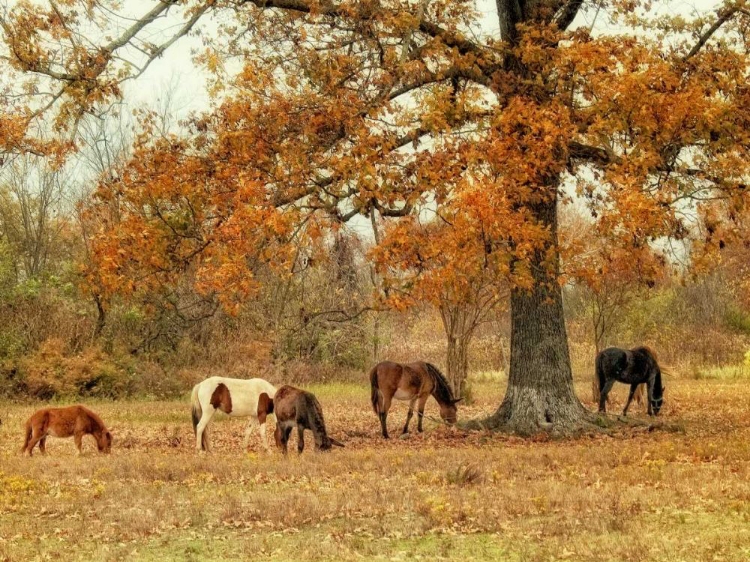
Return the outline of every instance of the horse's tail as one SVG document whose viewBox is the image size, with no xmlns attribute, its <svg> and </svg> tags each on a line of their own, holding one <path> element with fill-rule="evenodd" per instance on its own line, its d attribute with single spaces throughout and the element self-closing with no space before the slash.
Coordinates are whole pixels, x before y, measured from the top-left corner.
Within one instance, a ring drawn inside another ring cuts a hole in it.
<svg viewBox="0 0 750 562">
<path fill-rule="evenodd" d="M 380 399 L 381 393 L 378 384 L 378 364 L 372 368 L 369 374 L 371 386 L 371 400 L 374 411 L 376 414 L 380 414 Z"/>
<path fill-rule="evenodd" d="M 330 445 L 344 446 L 337 441 L 330 438 L 327 433 L 321 405 L 315 396 L 310 394 L 303 394 L 305 402 L 304 408 L 307 414 L 307 422 L 315 437 L 316 441 L 324 444 L 325 448 L 330 448 Z"/>
<path fill-rule="evenodd" d="M 33 430 L 31 420 L 27 420 L 25 427 L 25 438 L 23 446 L 21 450 L 21 454 L 25 452 L 28 446 L 31 439 Z"/>
<path fill-rule="evenodd" d="M 191 412 L 194 434 L 197 435 L 197 428 L 202 416 L 202 409 L 199 398 L 199 388 L 200 384 L 196 384 L 193 389 L 191 396 Z M 208 450 L 208 427 L 205 427 L 202 435 L 201 444 L 201 448 L 204 450 Z"/>
</svg>

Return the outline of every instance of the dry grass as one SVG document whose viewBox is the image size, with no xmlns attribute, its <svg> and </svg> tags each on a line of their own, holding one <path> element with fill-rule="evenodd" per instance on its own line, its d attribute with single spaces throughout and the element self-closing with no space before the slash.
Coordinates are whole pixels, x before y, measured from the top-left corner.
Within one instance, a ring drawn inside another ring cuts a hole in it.
<svg viewBox="0 0 750 562">
<path fill-rule="evenodd" d="M 663 418 L 683 431 L 648 431 L 648 425 L 626 430 L 615 436 L 596 435 L 569 441 L 528 440 L 478 433 L 468 435 L 427 422 L 427 433 L 385 442 L 378 437 L 378 424 L 368 405 L 368 389 L 354 384 L 310 385 L 323 404 L 331 432 L 348 446 L 327 454 L 267 455 L 241 452 L 242 421 L 223 418 L 212 425 L 213 453 L 195 455 L 186 401 L 101 403 L 94 405 L 116 433 L 113 455 L 98 456 L 91 441 L 86 442 L 87 455 L 76 458 L 72 441 L 49 440 L 47 457 L 20 458 L 21 425 L 34 407 L 0 403 L 0 560 L 247 560 L 382 560 L 419 559 L 649 561 L 748 560 L 750 545 L 750 381 L 734 381 L 675 381 L 669 386 Z M 475 382 L 476 404 L 459 412 L 466 417 L 490 412 L 502 394 L 501 382 Z M 399 404 L 389 422 L 394 433 L 404 420 L 405 405 Z M 581 381 L 579 392 L 587 397 L 588 383 Z M 431 402 L 427 413 L 436 417 L 438 408 Z"/>
</svg>

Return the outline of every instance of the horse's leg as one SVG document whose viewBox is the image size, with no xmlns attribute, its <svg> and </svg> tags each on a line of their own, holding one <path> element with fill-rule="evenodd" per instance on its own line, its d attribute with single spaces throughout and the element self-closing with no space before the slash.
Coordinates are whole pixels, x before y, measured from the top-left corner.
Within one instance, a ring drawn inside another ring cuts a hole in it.
<svg viewBox="0 0 750 562">
<path fill-rule="evenodd" d="M 415 404 L 417 400 L 417 397 L 410 400 L 408 413 L 405 424 L 402 434 L 407 434 L 410 421 L 412 418 Z"/>
<path fill-rule="evenodd" d="M 32 456 L 34 447 L 47 435 L 35 428 L 32 431 L 32 436 L 25 451 L 29 456 Z"/>
<path fill-rule="evenodd" d="M 648 414 L 650 416 L 654 416 L 652 406 L 654 382 L 652 377 L 649 377 L 647 384 L 647 392 Z"/>
<path fill-rule="evenodd" d="M 288 441 L 292 431 L 292 427 L 284 427 L 281 431 L 281 436 L 282 450 L 284 455 L 286 456 L 288 451 Z"/>
<path fill-rule="evenodd" d="M 389 438 L 387 427 L 387 415 L 390 408 L 391 404 L 392 397 L 391 397 L 383 393 L 383 408 L 379 414 L 381 425 L 382 434 L 385 439 Z"/>
<path fill-rule="evenodd" d="M 266 432 L 266 423 L 258 423 L 258 430 L 262 446 L 267 453 L 270 453 L 270 449 L 267 441 Z"/>
<path fill-rule="evenodd" d="M 203 448 L 203 436 L 208 424 L 215 413 L 216 409 L 207 404 L 202 413 L 201 419 L 196 428 L 196 451 L 201 452 L 199 451 L 205 450 L 208 451 L 209 447 L 207 442 L 204 450 Z"/>
<path fill-rule="evenodd" d="M 418 406 L 418 432 L 423 432 L 423 428 L 422 424 L 423 424 L 424 411 L 427 400 L 430 396 L 426 394 L 423 396 L 419 397 Z"/>
<path fill-rule="evenodd" d="M 631 386 L 628 398 L 623 411 L 623 416 L 627 416 L 627 411 L 630 405 L 634 395 L 638 386 L 638 383 L 633 383 L 635 384 L 631 384 Z"/>
<path fill-rule="evenodd" d="M 244 435 L 243 442 L 243 451 L 247 451 L 249 443 L 250 435 L 254 426 L 259 421 L 252 416 L 251 415 L 246 427 Z"/>
<path fill-rule="evenodd" d="M 298 454 L 302 454 L 302 453 L 304 449 L 304 428 L 303 426 L 298 424 L 297 426 L 298 438 L 298 442 L 297 446 L 298 450 Z"/>
<path fill-rule="evenodd" d="M 84 435 L 81 431 L 76 431 L 74 435 L 74 440 L 76 448 L 77 446 L 78 451 L 78 455 L 82 455 L 83 454 L 82 449 L 82 439 Z"/>
<path fill-rule="evenodd" d="M 41 454 L 47 455 L 46 454 L 46 435 L 40 439 L 39 442 L 39 447 Z"/>
<path fill-rule="evenodd" d="M 599 409 L 599 413 L 606 413 L 605 403 L 606 405 L 607 396 L 615 382 L 615 379 L 608 379 L 605 383 L 601 390 L 600 396 Z"/>
</svg>

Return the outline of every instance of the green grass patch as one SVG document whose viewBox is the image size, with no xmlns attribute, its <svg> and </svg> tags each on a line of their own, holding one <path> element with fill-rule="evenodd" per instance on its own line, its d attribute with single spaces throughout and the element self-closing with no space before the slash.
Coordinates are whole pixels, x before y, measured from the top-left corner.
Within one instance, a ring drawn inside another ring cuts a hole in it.
<svg viewBox="0 0 750 562">
<path fill-rule="evenodd" d="M 743 380 L 750 379 L 750 365 L 744 364 L 739 365 L 711 366 L 698 368 L 695 374 L 695 379 L 700 380 Z"/>
</svg>

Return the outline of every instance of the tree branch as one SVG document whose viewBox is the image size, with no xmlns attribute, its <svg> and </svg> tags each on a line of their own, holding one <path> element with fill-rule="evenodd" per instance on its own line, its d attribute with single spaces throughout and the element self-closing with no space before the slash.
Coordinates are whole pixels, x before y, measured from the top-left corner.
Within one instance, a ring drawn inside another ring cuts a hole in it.
<svg viewBox="0 0 750 562">
<path fill-rule="evenodd" d="M 703 47 L 720 28 L 723 24 L 733 17 L 737 13 L 741 11 L 739 7 L 735 6 L 731 6 L 720 9 L 717 13 L 717 20 L 711 25 L 707 31 L 703 33 L 696 44 L 688 53 L 684 58 L 683 61 L 687 61 L 698 53 Z"/>
<path fill-rule="evenodd" d="M 566 30 L 571 25 L 578 13 L 582 5 L 584 0 L 568 0 L 556 13 L 553 18 L 553 23 L 555 23 L 560 30 Z"/>
</svg>

